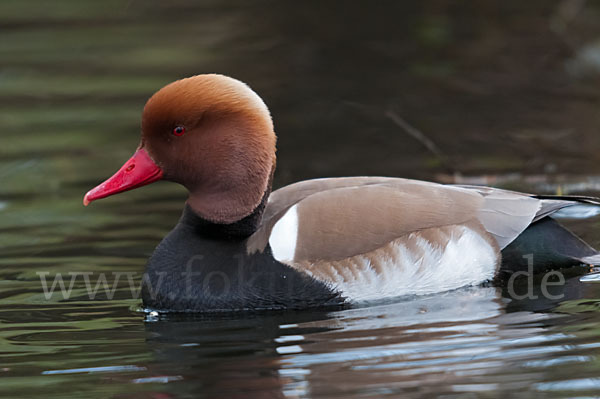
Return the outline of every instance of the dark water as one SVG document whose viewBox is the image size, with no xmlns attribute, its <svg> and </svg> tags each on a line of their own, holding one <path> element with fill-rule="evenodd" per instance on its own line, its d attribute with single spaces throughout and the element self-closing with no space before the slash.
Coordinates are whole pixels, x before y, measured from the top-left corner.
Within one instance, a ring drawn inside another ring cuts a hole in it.
<svg viewBox="0 0 600 399">
<path fill-rule="evenodd" d="M 176 223 L 186 194 L 181 188 L 164 182 L 82 208 L 82 194 L 118 168 L 137 146 L 140 113 L 146 98 L 163 84 L 196 73 L 221 72 L 248 82 L 270 106 L 279 136 L 277 186 L 309 177 L 349 175 L 391 175 L 449 182 L 476 182 L 540 192 L 600 194 L 600 3 L 594 1 L 376 1 L 270 1 L 4 1 L 0 4 L 0 398 L 85 398 L 398 397 L 592 397 L 600 394 L 600 285 L 569 275 L 566 284 L 552 288 L 555 299 L 544 298 L 536 281 L 532 298 L 514 300 L 503 288 L 473 287 L 433 296 L 399 299 L 340 311 L 260 314 L 157 319 L 143 314 L 128 281 L 139 284 L 145 261 L 159 240 Z M 600 246 L 600 218 L 568 222 L 569 226 L 591 243 Z M 68 289 L 74 275 L 71 295 L 65 300 L 58 291 L 46 298 L 39 275 L 51 281 L 60 272 Z M 100 289 L 95 297 L 88 296 L 85 275 L 93 288 L 103 272 L 113 293 Z"/>
</svg>

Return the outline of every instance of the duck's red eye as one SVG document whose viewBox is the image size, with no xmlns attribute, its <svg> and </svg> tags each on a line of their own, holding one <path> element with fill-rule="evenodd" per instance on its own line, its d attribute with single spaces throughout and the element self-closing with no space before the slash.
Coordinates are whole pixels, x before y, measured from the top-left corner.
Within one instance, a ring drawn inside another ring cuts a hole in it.
<svg viewBox="0 0 600 399">
<path fill-rule="evenodd" d="M 182 136 L 185 132 L 185 128 L 181 126 L 178 126 L 173 129 L 173 135 L 178 136 Z"/>
</svg>

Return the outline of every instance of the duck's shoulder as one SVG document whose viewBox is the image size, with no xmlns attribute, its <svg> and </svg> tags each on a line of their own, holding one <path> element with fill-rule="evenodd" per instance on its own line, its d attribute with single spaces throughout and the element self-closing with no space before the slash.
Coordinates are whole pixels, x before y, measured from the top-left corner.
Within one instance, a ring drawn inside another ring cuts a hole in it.
<svg viewBox="0 0 600 399">
<path fill-rule="evenodd" d="M 224 311 L 248 309 L 300 309 L 312 307 L 336 306 L 344 303 L 344 298 L 325 284 L 276 260 L 268 247 L 261 253 L 248 254 L 245 250 L 245 237 L 235 235 L 241 230 L 238 225 L 231 231 L 222 227 L 216 228 L 199 223 L 198 218 L 188 209 L 174 228 L 159 244 L 147 263 L 142 286 L 142 298 L 145 307 L 158 310 L 189 311 Z"/>
</svg>

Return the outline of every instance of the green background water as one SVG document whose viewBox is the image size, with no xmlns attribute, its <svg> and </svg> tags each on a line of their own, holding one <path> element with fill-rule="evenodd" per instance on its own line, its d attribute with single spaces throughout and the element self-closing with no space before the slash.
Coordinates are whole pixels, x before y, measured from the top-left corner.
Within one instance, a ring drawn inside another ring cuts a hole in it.
<svg viewBox="0 0 600 399">
<path fill-rule="evenodd" d="M 411 298 L 336 312 L 312 312 L 155 320 L 136 310 L 141 303 L 133 297 L 125 274 L 115 287 L 114 297 L 101 292 L 90 300 L 83 277 L 76 278 L 70 298 L 45 297 L 39 274 L 89 273 L 93 285 L 99 273 L 128 273 L 137 285 L 149 254 L 178 218 L 186 194 L 181 188 L 162 182 L 82 208 L 82 194 L 115 171 L 135 149 L 139 136 L 139 117 L 146 98 L 163 85 L 178 78 L 211 71 L 227 74 L 249 83 L 269 104 L 279 138 L 276 186 L 311 177 L 354 175 L 391 175 L 449 182 L 478 182 L 531 191 L 594 194 L 600 193 L 600 3 L 593 1 L 464 2 L 332 1 L 4 1 L 0 2 L 0 397 L 13 398 L 355 397 L 560 397 L 589 396 L 600 392 L 598 286 L 573 276 L 556 293 L 566 295 L 560 300 L 535 299 L 513 300 L 500 288 L 479 287 L 423 298 Z M 569 222 L 569 226 L 589 242 L 600 247 L 600 223 L 597 219 Z M 416 139 L 403 122 L 421 132 Z"/>
</svg>

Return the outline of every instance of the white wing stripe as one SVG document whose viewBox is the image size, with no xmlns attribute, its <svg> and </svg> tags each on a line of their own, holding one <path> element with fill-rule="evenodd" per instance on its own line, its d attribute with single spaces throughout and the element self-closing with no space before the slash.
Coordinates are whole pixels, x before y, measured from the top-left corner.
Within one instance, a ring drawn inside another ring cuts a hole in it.
<svg viewBox="0 0 600 399">
<path fill-rule="evenodd" d="M 298 218 L 297 205 L 294 205 L 280 218 L 274 226 L 269 237 L 269 243 L 272 249 L 273 257 L 277 260 L 282 262 L 287 261 L 292 261 L 295 254 L 298 236 Z"/>
</svg>

